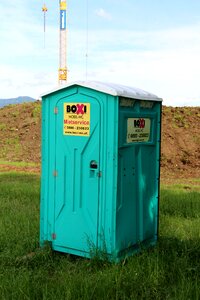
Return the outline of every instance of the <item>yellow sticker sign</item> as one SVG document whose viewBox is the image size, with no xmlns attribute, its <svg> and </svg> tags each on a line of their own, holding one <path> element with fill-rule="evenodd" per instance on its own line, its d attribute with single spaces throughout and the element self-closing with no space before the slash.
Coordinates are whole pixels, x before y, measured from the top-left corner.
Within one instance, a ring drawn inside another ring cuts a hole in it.
<svg viewBox="0 0 200 300">
<path fill-rule="evenodd" d="M 89 136 L 90 134 L 90 103 L 64 103 L 64 116 L 63 133 L 64 135 L 81 136 Z"/>
<path fill-rule="evenodd" d="M 128 118 L 127 123 L 127 143 L 140 142 L 149 142 L 150 138 L 151 120 L 146 118 Z"/>
</svg>

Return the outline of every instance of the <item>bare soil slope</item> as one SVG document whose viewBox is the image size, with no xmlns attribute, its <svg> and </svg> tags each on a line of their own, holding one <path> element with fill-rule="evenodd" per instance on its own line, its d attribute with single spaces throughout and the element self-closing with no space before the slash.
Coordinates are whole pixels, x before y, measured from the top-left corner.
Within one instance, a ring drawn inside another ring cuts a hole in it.
<svg viewBox="0 0 200 300">
<path fill-rule="evenodd" d="M 195 177 L 200 178 L 200 107 L 167 107 L 163 106 L 162 123 L 162 144 L 161 167 L 161 176 L 164 178 L 190 178 Z M 38 100 L 37 102 L 14 105 L 10 105 L 0 109 L 0 165 L 1 169 L 6 169 L 10 168 L 19 170 L 23 169 L 26 170 L 39 171 L 40 155 L 41 120 L 41 104 Z M 21 162 L 34 162 L 35 164 L 31 165 L 9 166 L 5 163 L 6 161 Z"/>
<path fill-rule="evenodd" d="M 162 122 L 162 134 L 161 169 L 161 173 L 168 177 L 185 177 L 183 178 L 192 177 L 200 177 L 200 107 L 163 107 Z"/>
</svg>

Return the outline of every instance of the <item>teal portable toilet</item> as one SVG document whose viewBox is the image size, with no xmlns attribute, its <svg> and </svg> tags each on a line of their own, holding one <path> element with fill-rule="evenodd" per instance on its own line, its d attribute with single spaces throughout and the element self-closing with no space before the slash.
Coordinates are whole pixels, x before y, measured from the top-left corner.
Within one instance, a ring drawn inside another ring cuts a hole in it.
<svg viewBox="0 0 200 300">
<path fill-rule="evenodd" d="M 158 233 L 160 162 L 161 120 L 161 111 L 162 99 L 154 95 L 139 89 L 114 84 L 88 81 L 75 82 L 54 90 L 42 96 L 42 169 L 41 192 L 40 235 L 41 246 L 48 240 L 54 250 L 91 258 L 97 249 L 98 253 L 106 253 L 110 260 L 117 261 L 139 250 L 142 245 L 147 246 L 156 244 Z"/>
</svg>

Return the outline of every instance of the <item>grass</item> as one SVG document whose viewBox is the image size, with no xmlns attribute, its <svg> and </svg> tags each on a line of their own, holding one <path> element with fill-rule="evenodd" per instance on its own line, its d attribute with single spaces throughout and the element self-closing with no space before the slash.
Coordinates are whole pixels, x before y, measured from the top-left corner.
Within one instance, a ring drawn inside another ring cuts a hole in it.
<svg viewBox="0 0 200 300">
<path fill-rule="evenodd" d="M 160 237 L 157 246 L 146 250 L 118 264 L 114 264 L 94 258 L 90 260 L 58 253 L 51 251 L 50 247 L 41 250 L 38 243 L 39 235 L 39 197 L 40 189 L 39 176 L 30 174 L 3 173 L 0 177 L 0 273 L 0 299 L 49 299 L 92 299 L 172 299 L 177 300 L 186 299 L 196 300 L 200 299 L 200 266 L 199 262 L 200 254 L 200 192 L 186 189 L 181 185 L 170 187 L 163 186 L 161 192 L 160 215 Z"/>
<path fill-rule="evenodd" d="M 41 105 L 38 105 L 38 103 L 35 103 L 34 108 L 32 113 L 32 117 L 36 119 L 37 121 L 38 119 L 41 115 Z"/>
<path fill-rule="evenodd" d="M 5 131 L 6 129 L 6 125 L 4 124 L 0 124 L 0 131 Z"/>
<path fill-rule="evenodd" d="M 21 146 L 20 141 L 18 136 L 14 136 L 9 138 L 8 137 L 5 141 L 5 143 L 0 149 L 0 157 L 6 157 L 7 154 L 10 150 L 12 148 L 13 153 L 17 153 L 17 154 L 21 152 Z"/>
<path fill-rule="evenodd" d="M 33 167 L 40 166 L 40 163 L 30 162 L 26 162 L 22 161 L 18 162 L 8 161 L 0 160 L 0 165 L 6 165 L 20 167 Z"/>
</svg>

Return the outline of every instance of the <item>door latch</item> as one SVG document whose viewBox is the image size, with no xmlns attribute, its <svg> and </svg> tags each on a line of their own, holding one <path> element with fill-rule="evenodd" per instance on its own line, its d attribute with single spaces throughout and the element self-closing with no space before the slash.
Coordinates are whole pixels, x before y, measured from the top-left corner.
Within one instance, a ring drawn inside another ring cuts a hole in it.
<svg viewBox="0 0 200 300">
<path fill-rule="evenodd" d="M 93 159 L 90 163 L 90 168 L 93 169 L 98 169 L 98 163 L 94 160 Z"/>
</svg>

